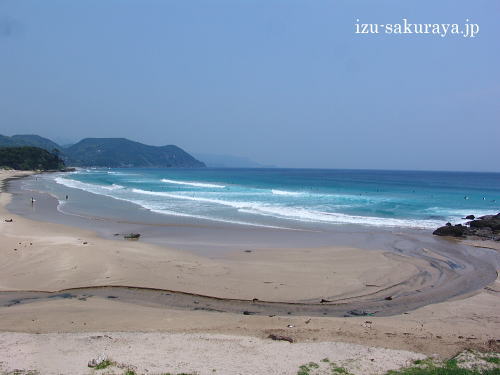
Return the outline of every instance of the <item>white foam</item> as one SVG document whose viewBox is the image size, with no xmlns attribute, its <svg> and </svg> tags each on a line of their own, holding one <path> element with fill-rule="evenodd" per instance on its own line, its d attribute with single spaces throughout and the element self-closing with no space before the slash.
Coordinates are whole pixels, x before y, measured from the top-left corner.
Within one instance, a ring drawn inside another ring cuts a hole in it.
<svg viewBox="0 0 500 375">
<path fill-rule="evenodd" d="M 259 227 L 277 229 L 295 230 L 295 229 L 279 226 L 275 226 L 249 222 L 212 217 L 185 213 L 160 208 L 149 202 L 128 197 L 126 198 L 113 195 L 101 190 L 103 188 L 109 191 L 121 189 L 125 188 L 120 185 L 116 185 L 114 189 L 112 186 L 94 185 L 96 184 L 85 183 L 60 177 L 56 177 L 54 180 L 58 183 L 70 187 L 86 191 L 95 194 L 107 196 L 111 198 L 136 204 L 144 208 L 157 213 L 176 216 L 187 217 L 214 221 L 235 224 Z M 168 193 L 154 192 L 149 192 L 138 189 L 132 189 L 133 192 L 154 195 L 164 195 Z M 64 201 L 59 201 L 58 208 L 59 212 L 63 212 Z"/>
<path fill-rule="evenodd" d="M 266 225 L 262 224 L 248 222 L 244 221 L 232 220 L 225 219 L 192 214 L 182 213 L 165 209 L 149 209 L 150 211 L 158 213 L 163 214 L 182 217 L 186 217 L 207 220 L 227 223 L 259 227 L 275 229 L 296 230 L 296 229 L 279 226 Z"/>
<path fill-rule="evenodd" d="M 132 191 L 137 193 L 171 198 L 209 203 L 218 204 L 235 208 L 240 212 L 257 215 L 270 216 L 277 218 L 307 222 L 311 222 L 337 224 L 358 224 L 374 226 L 399 227 L 426 228 L 434 228 L 442 224 L 442 221 L 430 220 L 422 220 L 402 219 L 349 215 L 338 213 L 333 213 L 298 207 L 285 207 L 285 206 L 255 202 L 231 201 L 162 192 L 145 191 L 140 189 L 132 189 Z"/>
<path fill-rule="evenodd" d="M 275 189 L 273 189 L 271 190 L 274 195 L 292 196 L 300 196 L 304 194 L 305 193 L 298 192 L 286 191 Z"/>
<path fill-rule="evenodd" d="M 111 175 L 124 176 L 137 176 L 141 174 L 126 172 L 108 171 L 106 173 Z"/>
<path fill-rule="evenodd" d="M 125 189 L 125 187 L 121 185 L 117 184 L 113 184 L 109 186 L 103 185 L 99 185 L 103 188 L 108 190 L 112 190 Z"/>
<path fill-rule="evenodd" d="M 75 180 L 65 178 L 61 177 L 57 177 L 53 180 L 60 184 L 64 185 L 68 187 L 75 188 L 91 192 L 98 194 L 100 193 L 99 189 L 104 189 L 110 191 L 122 189 L 125 189 L 125 187 L 121 185 L 117 184 L 107 185 L 101 185 L 86 183 Z"/>
<path fill-rule="evenodd" d="M 357 224 L 381 227 L 399 227 L 420 228 L 424 229 L 433 228 L 443 224 L 441 222 L 430 220 L 422 220 L 400 219 L 377 217 L 350 215 L 339 213 L 333 213 L 301 208 L 295 208 L 271 206 L 264 210 L 258 209 L 255 210 L 249 209 L 240 210 L 243 212 L 275 217 L 284 219 L 295 220 L 303 222 L 337 224 Z"/>
<path fill-rule="evenodd" d="M 181 185 L 210 188 L 217 188 L 221 189 L 227 187 L 224 185 L 214 184 L 197 182 L 185 181 L 174 180 L 168 179 L 162 179 L 161 181 L 165 183 Z"/>
<path fill-rule="evenodd" d="M 333 208 L 331 204 L 327 210 L 320 208 L 323 206 L 309 207 L 287 206 L 280 204 L 241 200 L 236 199 L 232 200 L 208 197 L 205 195 L 213 195 L 213 192 L 204 192 L 205 196 L 191 192 L 177 193 L 153 191 L 148 191 L 140 189 L 129 189 L 119 184 L 107 185 L 96 185 L 60 177 L 56 177 L 55 181 L 66 186 L 83 190 L 96 194 L 104 195 L 112 198 L 137 204 L 152 211 L 165 214 L 190 217 L 239 224 L 262 226 L 266 227 L 267 225 L 245 222 L 231 219 L 197 215 L 200 208 L 196 205 L 187 209 L 179 207 L 179 211 L 175 206 L 175 200 L 180 200 L 211 204 L 234 208 L 236 212 L 302 222 L 336 224 L 357 224 L 381 227 L 399 227 L 432 229 L 442 225 L 447 220 L 454 222 L 462 222 L 466 212 L 461 210 L 443 210 L 439 214 L 447 219 L 408 219 L 350 215 L 341 213 L 327 212 Z M 152 202 L 146 199 L 142 200 L 133 194 L 138 194 L 172 199 L 174 208 L 170 207 L 167 211 L 164 202 Z M 287 192 L 281 194 L 282 190 L 272 190 L 273 194 L 284 195 L 295 192 Z M 432 207 L 425 211 L 439 211 L 440 207 Z M 200 184 L 193 182 L 182 182 L 182 184 Z M 225 187 L 221 185 L 213 185 L 221 188 Z"/>
</svg>

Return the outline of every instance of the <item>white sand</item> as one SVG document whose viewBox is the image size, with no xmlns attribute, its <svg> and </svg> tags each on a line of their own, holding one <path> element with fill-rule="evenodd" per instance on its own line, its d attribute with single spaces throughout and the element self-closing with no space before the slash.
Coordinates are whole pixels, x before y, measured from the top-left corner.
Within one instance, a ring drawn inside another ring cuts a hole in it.
<svg viewBox="0 0 500 375">
<path fill-rule="evenodd" d="M 112 368 L 111 373 L 124 374 L 126 367 L 140 373 L 183 373 L 234 375 L 277 374 L 296 374 L 300 366 L 311 361 L 329 367 L 320 361 L 325 358 L 359 375 L 378 374 L 410 364 L 412 360 L 424 358 L 423 355 L 405 351 L 398 351 L 343 343 L 327 342 L 292 343 L 248 337 L 213 334 L 189 334 L 101 332 L 97 333 L 53 334 L 0 334 L 0 352 L 3 356 L 0 366 L 5 371 L 13 371 L 14 369 L 37 370 L 42 374 L 88 374 L 92 372 L 87 366 L 89 360 L 102 356 L 107 357 L 118 364 Z"/>
</svg>

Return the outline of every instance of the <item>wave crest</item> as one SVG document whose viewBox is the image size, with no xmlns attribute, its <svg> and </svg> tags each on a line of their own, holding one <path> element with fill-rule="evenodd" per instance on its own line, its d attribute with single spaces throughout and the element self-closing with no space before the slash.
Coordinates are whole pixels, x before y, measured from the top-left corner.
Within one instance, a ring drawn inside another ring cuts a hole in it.
<svg viewBox="0 0 500 375">
<path fill-rule="evenodd" d="M 196 182 L 187 181 L 183 181 L 168 179 L 161 179 L 162 182 L 171 184 L 182 185 L 198 187 L 211 188 L 217 188 L 221 189 L 227 187 L 224 185 L 215 184 Z"/>
<path fill-rule="evenodd" d="M 291 196 L 300 196 L 304 194 L 305 193 L 297 192 L 287 191 L 275 189 L 272 189 L 272 194 L 276 195 Z"/>
</svg>

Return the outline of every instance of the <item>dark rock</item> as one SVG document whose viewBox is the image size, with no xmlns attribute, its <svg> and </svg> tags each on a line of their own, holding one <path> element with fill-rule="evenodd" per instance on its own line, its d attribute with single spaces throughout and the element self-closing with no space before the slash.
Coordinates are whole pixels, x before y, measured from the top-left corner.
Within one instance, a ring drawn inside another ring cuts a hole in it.
<svg viewBox="0 0 500 375">
<path fill-rule="evenodd" d="M 491 228 L 489 227 L 486 227 L 482 228 L 478 228 L 476 229 L 472 228 L 471 231 L 474 232 L 474 235 L 482 237 L 483 236 L 491 236 L 491 235 L 493 232 Z"/>
<path fill-rule="evenodd" d="M 473 215 L 469 215 L 465 217 L 465 219 L 470 220 L 474 220 L 475 218 L 475 216 Z"/>
<path fill-rule="evenodd" d="M 471 221 L 469 224 L 471 228 L 491 228 L 491 230 L 496 231 L 500 231 L 500 214 L 498 215 L 490 215 L 484 216 L 480 219 Z"/>
<path fill-rule="evenodd" d="M 465 234 L 467 228 L 462 226 L 451 226 L 446 225 L 437 229 L 432 233 L 435 235 L 442 236 L 463 237 Z"/>
<path fill-rule="evenodd" d="M 13 219 L 5 219 L 5 222 L 13 222 Z"/>
<path fill-rule="evenodd" d="M 321 299 L 320 302 L 321 303 L 327 303 L 332 301 L 330 301 L 325 299 Z"/>
<path fill-rule="evenodd" d="M 293 343 L 294 341 L 291 337 L 279 335 L 271 334 L 267 337 L 273 340 L 284 341 L 288 341 L 289 343 Z"/>
<path fill-rule="evenodd" d="M 434 235 L 445 236 L 461 237 L 474 236 L 483 239 L 492 240 L 496 241 L 500 240 L 500 213 L 495 215 L 485 215 L 474 220 L 474 215 L 468 215 L 465 219 L 472 219 L 472 221 L 466 223 L 467 226 L 460 224 L 454 226 L 447 222 L 446 225 L 437 229 L 433 233 Z"/>
<path fill-rule="evenodd" d="M 485 215 L 480 217 L 477 219 L 482 220 L 490 220 L 494 218 L 494 217 L 498 215 Z"/>
<path fill-rule="evenodd" d="M 392 296 L 389 296 L 384 299 L 389 301 L 393 299 Z"/>
<path fill-rule="evenodd" d="M 247 311 L 243 311 L 243 314 L 246 315 L 253 315 L 257 313 L 255 312 Z"/>
</svg>

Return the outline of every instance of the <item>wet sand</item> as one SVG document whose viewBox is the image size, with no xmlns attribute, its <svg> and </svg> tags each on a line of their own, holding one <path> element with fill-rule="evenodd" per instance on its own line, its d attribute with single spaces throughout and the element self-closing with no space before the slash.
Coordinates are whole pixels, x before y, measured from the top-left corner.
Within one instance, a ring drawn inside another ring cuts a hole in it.
<svg viewBox="0 0 500 375">
<path fill-rule="evenodd" d="M 344 245 L 345 238 L 337 238 L 336 233 L 294 231 L 234 226 L 188 224 L 132 224 L 125 218 L 115 220 L 83 216 L 77 217 L 65 215 L 57 210 L 57 199 L 37 192 L 14 191 L 14 206 L 37 218 L 49 217 L 56 222 L 68 221 L 72 225 L 80 224 L 87 229 L 101 228 L 101 235 L 72 227 L 37 221 L 35 229 L 32 221 L 17 216 L 16 222 L 2 224 L 11 239 L 30 231 L 31 237 L 19 242 L 11 241 L 12 251 L 7 250 L 0 287 L 4 292 L 25 291 L 72 293 L 74 288 L 86 288 L 89 295 L 100 295 L 102 290 L 87 288 L 110 286 L 116 298 L 141 304 L 154 299 L 154 293 L 170 292 L 168 297 L 157 303 L 166 306 L 194 306 L 195 298 L 203 297 L 207 309 L 241 313 L 253 308 L 253 313 L 266 315 L 287 314 L 349 316 L 354 311 L 363 314 L 393 315 L 475 291 L 494 281 L 496 277 L 495 258 L 488 250 L 476 249 L 445 240 L 408 232 L 383 232 L 362 231 L 357 235 L 349 235 L 365 246 L 371 243 L 371 251 Z M 206 248 L 197 252 L 145 243 L 161 235 L 166 238 L 179 227 L 183 232 L 203 230 L 190 246 L 195 246 L 203 239 L 214 247 L 225 247 L 224 252 Z M 122 236 L 102 235 L 111 225 L 113 232 L 126 233 L 140 225 L 143 233 L 139 242 L 124 241 Z M 311 242 L 311 246 L 281 248 L 276 245 L 290 240 L 290 236 L 298 244 Z M 30 301 L 15 293 L 2 293 L 0 300 Z M 3 203 L 11 202 L 9 194 L 3 194 Z M 33 207 L 28 203 L 33 195 L 37 198 Z M 37 295 L 37 299 L 49 298 L 42 293 Z M 258 247 L 247 244 L 253 238 Z M 331 241 L 326 247 L 323 241 Z"/>
<path fill-rule="evenodd" d="M 5 208 L 12 196 L 3 192 L 0 196 L 0 232 L 2 264 L 0 270 L 0 330 L 22 332 L 55 332 L 144 331 L 225 333 L 266 338 L 270 331 L 291 334 L 300 342 L 319 341 L 343 341 L 444 355 L 467 346 L 483 347 L 499 334 L 497 270 L 498 255 L 495 251 L 473 248 L 441 239 L 421 242 L 406 234 L 391 242 L 393 251 L 379 247 L 370 251 L 340 245 L 304 248 L 255 247 L 248 253 L 245 246 L 236 246 L 213 257 L 145 242 L 103 238 L 92 231 L 60 224 L 35 221 L 10 213 Z M 2 172 L 2 179 L 13 177 L 12 173 Z"/>
</svg>

